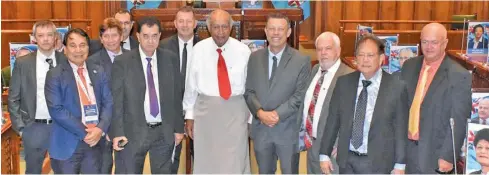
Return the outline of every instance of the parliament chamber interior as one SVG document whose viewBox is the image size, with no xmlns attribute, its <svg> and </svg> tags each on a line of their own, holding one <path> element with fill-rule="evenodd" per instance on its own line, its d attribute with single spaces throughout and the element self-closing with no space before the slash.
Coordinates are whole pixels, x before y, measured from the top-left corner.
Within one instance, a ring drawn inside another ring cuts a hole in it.
<svg viewBox="0 0 489 175">
<path fill-rule="evenodd" d="M 381 69 L 391 73 L 401 70 L 398 60 L 403 48 L 408 48 L 416 56 L 423 55 L 421 48 L 421 33 L 424 26 L 430 23 L 439 23 L 446 28 L 448 41 L 445 54 L 470 72 L 472 81 L 472 113 L 477 113 L 479 105 L 478 101 L 489 96 L 489 56 L 487 46 L 479 53 L 468 45 L 474 37 L 474 25 L 482 23 L 485 41 L 489 38 L 489 1 L 292 1 L 254 0 L 250 1 L 224 0 L 167 1 L 163 0 L 83 1 L 1 1 L 1 41 L 2 99 L 1 174 L 22 174 L 26 171 L 25 153 L 22 139 L 13 128 L 8 109 L 9 81 L 16 53 L 22 47 L 36 46 L 32 40 L 33 26 L 38 20 L 51 20 L 60 31 L 67 31 L 72 28 L 80 28 L 87 32 L 91 40 L 100 40 L 99 26 L 104 23 L 104 19 L 111 17 L 122 9 L 127 9 L 135 22 L 130 36 L 137 36 L 137 21 L 149 16 L 156 17 L 161 23 L 161 40 L 176 34 L 174 21 L 180 8 L 184 6 L 192 6 L 196 20 L 195 36 L 201 39 L 211 37 L 206 20 L 214 9 L 221 9 L 228 12 L 233 20 L 230 37 L 245 42 L 252 49 L 267 47 L 267 37 L 264 31 L 267 24 L 267 15 L 271 13 L 281 13 L 289 18 L 291 34 L 286 41 L 289 46 L 298 50 L 302 54 L 310 57 L 312 66 L 318 63 L 315 44 L 317 37 L 324 32 L 333 32 L 340 38 L 341 51 L 340 56 L 341 62 L 353 69 L 357 68 L 355 57 L 355 45 L 364 32 L 373 33 L 390 46 L 390 51 L 386 50 L 386 57 Z M 189 137 L 183 138 L 178 174 L 191 174 L 193 166 Z M 253 142 L 250 138 L 249 155 L 251 174 L 259 173 L 254 150 Z M 301 152 L 298 172 L 304 174 L 308 172 L 306 152 Z M 47 153 L 42 164 L 42 174 L 54 173 Z M 466 169 L 466 159 L 459 159 L 455 165 L 460 173 Z M 148 155 L 146 159 L 143 173 L 151 173 Z M 276 173 L 280 173 L 279 164 Z"/>
</svg>

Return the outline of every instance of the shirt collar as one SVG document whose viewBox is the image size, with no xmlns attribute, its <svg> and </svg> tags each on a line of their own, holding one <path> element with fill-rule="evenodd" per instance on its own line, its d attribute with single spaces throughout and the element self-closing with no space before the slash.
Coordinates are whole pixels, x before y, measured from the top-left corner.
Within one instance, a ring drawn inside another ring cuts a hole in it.
<svg viewBox="0 0 489 175">
<path fill-rule="evenodd" d="M 48 64 L 46 61 L 47 57 L 48 58 L 52 59 L 53 63 L 53 66 L 56 66 L 57 62 L 56 64 L 55 53 L 54 49 L 53 52 L 48 56 L 46 56 L 39 51 L 41 50 L 37 50 L 36 57 L 38 61 Z"/>
<path fill-rule="evenodd" d="M 141 45 L 139 45 L 139 50 L 141 58 L 143 61 L 147 61 L 148 56 L 144 53 L 141 47 Z M 151 56 L 152 60 L 153 61 L 155 61 L 156 60 L 157 50 L 155 50 L 153 55 Z"/>
<path fill-rule="evenodd" d="M 218 47 L 214 40 L 211 38 L 212 40 L 213 46 L 215 47 L 215 51 L 216 50 L 220 48 L 222 51 L 223 52 L 225 52 L 229 45 L 231 44 L 228 44 L 232 41 L 229 41 L 233 39 L 230 37 L 229 37 L 225 44 L 221 47 Z"/>
<path fill-rule="evenodd" d="M 119 55 L 122 54 L 122 49 L 123 49 L 122 47 L 118 53 L 115 53 L 111 51 L 106 49 L 107 53 L 108 53 L 109 57 L 114 58 L 114 57 Z"/>
<path fill-rule="evenodd" d="M 193 39 L 194 37 L 193 36 L 186 42 L 177 35 L 177 36 L 179 43 L 179 44 L 184 45 L 184 43 L 188 43 L 186 44 L 190 45 L 188 44 L 192 45 L 193 43 Z"/>
<path fill-rule="evenodd" d="M 382 69 L 379 68 L 375 74 L 373 74 L 375 75 L 368 80 L 372 82 L 372 85 L 379 85 L 382 78 Z M 360 73 L 360 77 L 359 86 L 363 86 L 362 80 L 366 80 L 365 75 L 364 77 L 363 73 Z"/>
<path fill-rule="evenodd" d="M 123 41 L 124 42 L 129 44 L 130 40 L 130 35 L 128 38 Z"/>
<path fill-rule="evenodd" d="M 483 36 L 482 36 L 478 39 L 480 40 L 476 40 L 475 36 L 474 38 L 474 42 L 482 42 Z"/>
<path fill-rule="evenodd" d="M 327 68 L 328 73 L 336 73 L 339 68 L 341 64 L 341 59 L 338 58 L 334 64 L 328 69 Z M 320 71 L 317 72 L 324 71 L 321 66 L 319 66 L 320 70 Z"/>
<path fill-rule="evenodd" d="M 69 63 L 72 68 L 75 72 L 78 70 L 79 66 L 75 64 L 68 60 Z M 86 66 L 86 62 L 84 62 L 82 66 L 85 70 L 87 69 Z"/>
<path fill-rule="evenodd" d="M 282 55 L 284 51 L 287 46 L 286 44 L 284 47 L 285 48 L 280 49 L 282 50 L 280 51 L 276 54 L 273 54 L 270 49 L 270 47 L 268 47 L 269 56 L 270 60 L 274 55 L 276 57 L 278 62 L 281 60 Z"/>
</svg>

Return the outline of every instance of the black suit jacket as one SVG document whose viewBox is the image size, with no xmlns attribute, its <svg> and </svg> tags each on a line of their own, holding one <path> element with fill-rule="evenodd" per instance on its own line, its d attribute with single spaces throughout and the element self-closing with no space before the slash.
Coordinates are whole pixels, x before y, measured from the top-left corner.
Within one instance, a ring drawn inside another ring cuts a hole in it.
<svg viewBox="0 0 489 175">
<path fill-rule="evenodd" d="M 144 111 L 144 102 L 146 86 L 145 79 L 145 73 L 143 70 L 139 49 L 134 49 L 116 58 L 112 68 L 112 75 L 118 75 L 111 78 L 111 86 L 114 102 L 114 106 L 113 119 L 111 127 L 111 136 L 115 137 L 122 136 L 126 136 L 130 143 L 137 144 L 141 143 L 146 136 L 147 130 L 142 128 L 147 128 Z M 162 120 L 162 126 L 158 128 L 165 139 L 166 143 L 174 143 L 174 133 L 184 133 L 184 120 L 182 116 L 182 97 L 180 93 L 182 91 L 181 76 L 177 67 L 173 65 L 173 61 L 177 55 L 170 51 L 158 48 L 156 51 L 157 59 L 157 66 L 158 71 L 159 91 L 160 96 L 159 101 Z"/>
<path fill-rule="evenodd" d="M 88 57 L 88 62 L 98 65 L 103 67 L 106 72 L 110 80 L 111 76 L 112 62 L 109 55 L 108 54 L 106 49 L 104 48 L 102 48 L 102 49 Z M 124 53 L 128 52 L 128 50 L 122 49 L 121 48 L 123 54 Z M 118 58 L 120 57 L 116 57 L 114 60 Z"/>
<path fill-rule="evenodd" d="M 437 71 L 426 93 L 422 103 L 420 111 L 419 136 L 418 146 L 408 147 L 409 152 L 407 161 L 406 173 L 426 173 L 435 174 L 438 167 L 438 159 L 442 159 L 449 162 L 453 163 L 453 156 L 452 141 L 450 123 L 450 118 L 454 118 L 454 136 L 455 148 L 461 148 L 466 134 L 467 119 L 470 117 L 472 104 L 471 99 L 471 84 L 472 82 L 470 72 L 454 61 L 448 56 L 446 56 Z M 408 110 L 412 104 L 424 58 L 424 55 L 407 60 L 404 64 L 401 73 L 401 78 L 406 84 L 405 90 L 408 96 Z M 413 168 L 409 168 L 410 164 L 416 164 L 421 172 L 417 172 Z M 460 149 L 455 149 L 456 155 L 460 155 Z"/>
<path fill-rule="evenodd" d="M 368 158 L 374 163 L 372 168 L 376 173 L 389 174 L 394 167 L 395 163 L 405 164 L 407 133 L 407 121 L 408 111 L 406 107 L 406 94 L 402 91 L 404 84 L 396 77 L 382 71 L 382 77 L 374 110 L 368 137 Z M 320 153 L 331 157 L 331 153 L 338 135 L 337 160 L 339 166 L 345 168 L 349 154 L 349 148 L 353 125 L 358 83 L 361 73 L 357 71 L 338 78 L 330 104 L 329 114 L 326 124 L 321 146 Z"/>
<path fill-rule="evenodd" d="M 29 54 L 22 57 L 17 58 L 15 64 L 11 77 L 8 98 L 8 109 L 11 119 L 13 128 L 18 134 L 26 126 L 34 122 L 36 111 L 36 95 L 37 91 L 36 68 L 36 63 L 37 51 Z M 55 52 L 56 62 L 57 66 L 63 62 L 61 61 L 66 61 L 66 57 L 60 52 Z"/>
<path fill-rule="evenodd" d="M 102 42 L 101 44 L 100 40 L 90 40 L 89 52 L 89 56 L 92 56 L 90 55 L 94 54 L 103 48 L 104 48 Z M 136 37 L 132 36 L 129 36 L 131 50 L 133 49 L 137 49 L 139 45 L 139 43 Z M 121 45 L 122 47 L 122 42 Z"/>
</svg>

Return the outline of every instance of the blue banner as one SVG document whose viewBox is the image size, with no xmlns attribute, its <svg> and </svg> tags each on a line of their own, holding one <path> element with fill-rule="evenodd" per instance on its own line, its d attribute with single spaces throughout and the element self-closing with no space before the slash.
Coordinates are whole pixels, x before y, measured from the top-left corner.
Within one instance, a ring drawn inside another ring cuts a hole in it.
<svg viewBox="0 0 489 175">
<path fill-rule="evenodd" d="M 272 3 L 275 9 L 279 9 L 298 8 L 299 5 L 302 8 L 303 12 L 304 20 L 308 18 L 310 15 L 310 1 L 306 0 L 272 0 Z"/>
</svg>

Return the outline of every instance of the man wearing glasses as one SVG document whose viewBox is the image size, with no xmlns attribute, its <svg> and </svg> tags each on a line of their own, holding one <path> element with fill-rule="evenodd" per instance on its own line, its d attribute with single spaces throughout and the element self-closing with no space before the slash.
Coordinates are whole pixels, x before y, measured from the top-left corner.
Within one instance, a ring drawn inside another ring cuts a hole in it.
<svg viewBox="0 0 489 175">
<path fill-rule="evenodd" d="M 412 58 L 406 61 L 402 67 L 401 78 L 406 84 L 405 90 L 408 96 L 408 107 L 409 111 L 408 134 L 406 168 L 406 173 L 413 174 L 423 174 L 448 173 L 452 171 L 455 165 L 453 154 L 459 155 L 465 134 L 467 122 L 467 118 L 471 113 L 471 76 L 469 72 L 446 55 L 445 50 L 448 41 L 447 36 L 447 31 L 444 26 L 438 23 L 430 23 L 423 28 L 421 32 L 421 48 L 424 56 Z M 452 140 L 451 131 L 451 121 L 454 121 L 454 139 Z M 456 149 L 454 154 L 452 147 L 452 141 Z"/>
</svg>

